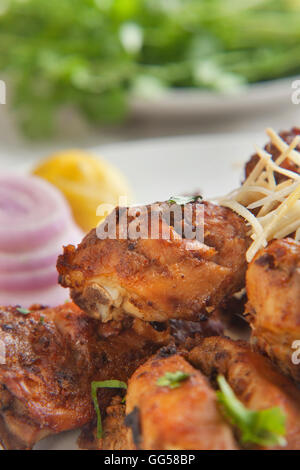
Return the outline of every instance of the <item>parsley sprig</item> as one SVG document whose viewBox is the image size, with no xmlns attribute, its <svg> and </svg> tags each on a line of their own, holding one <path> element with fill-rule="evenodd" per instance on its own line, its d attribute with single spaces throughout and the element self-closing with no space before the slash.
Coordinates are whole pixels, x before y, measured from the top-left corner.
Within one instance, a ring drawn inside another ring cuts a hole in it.
<svg viewBox="0 0 300 470">
<path fill-rule="evenodd" d="M 198 202 L 202 200 L 202 196 L 201 195 L 198 195 L 194 196 L 172 196 L 167 202 L 170 204 L 184 205 L 193 202 Z"/>
<path fill-rule="evenodd" d="M 26 315 L 30 314 L 30 310 L 29 310 L 25 308 L 24 308 L 19 307 L 15 309 L 20 313 L 24 315 Z"/>
<path fill-rule="evenodd" d="M 221 405 L 225 415 L 239 430 L 241 434 L 241 439 L 242 443 L 251 443 L 266 447 L 274 446 L 278 445 L 283 446 L 287 445 L 284 437 L 286 433 L 285 422 L 285 415 L 279 407 L 275 407 L 257 411 L 248 409 L 244 405 L 236 396 L 224 377 L 220 375 L 217 379 L 220 389 L 217 393 L 218 400 Z"/>
<path fill-rule="evenodd" d="M 177 371 L 175 372 L 166 372 L 164 376 L 160 377 L 157 381 L 157 385 L 163 387 L 168 387 L 171 389 L 179 388 L 182 382 L 187 380 L 190 376 L 190 374 L 181 371 Z"/>
<path fill-rule="evenodd" d="M 100 388 L 116 388 L 127 389 L 127 387 L 126 383 L 118 380 L 107 380 L 105 381 L 96 381 L 92 382 L 91 387 L 91 393 L 94 406 L 97 418 L 97 437 L 98 439 L 102 437 L 102 426 L 101 413 L 98 400 L 97 394 L 97 390 Z"/>
</svg>

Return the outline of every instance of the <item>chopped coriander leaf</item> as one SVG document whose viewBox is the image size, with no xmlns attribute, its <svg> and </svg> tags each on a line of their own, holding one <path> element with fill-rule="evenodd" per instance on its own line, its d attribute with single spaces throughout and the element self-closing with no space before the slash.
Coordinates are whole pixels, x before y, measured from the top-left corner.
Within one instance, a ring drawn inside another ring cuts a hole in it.
<svg viewBox="0 0 300 470">
<path fill-rule="evenodd" d="M 28 315 L 30 312 L 30 310 L 23 308 L 19 308 L 19 306 L 16 310 L 20 313 L 24 315 Z"/>
<path fill-rule="evenodd" d="M 166 386 L 170 388 L 170 389 L 174 389 L 180 387 L 181 383 L 182 382 L 186 380 L 190 377 L 190 374 L 182 372 L 183 371 L 177 371 L 175 372 L 166 372 L 164 376 L 160 377 L 157 381 L 157 385 L 162 387 Z"/>
<path fill-rule="evenodd" d="M 45 318 L 44 316 L 40 316 L 40 323 L 42 323 L 43 325 Z"/>
<path fill-rule="evenodd" d="M 126 383 L 118 380 L 108 380 L 104 381 L 96 381 L 92 382 L 91 387 L 91 393 L 94 406 L 97 418 L 97 437 L 98 439 L 102 437 L 102 425 L 101 414 L 97 396 L 97 390 L 100 388 L 116 388 L 127 389 L 127 387 Z"/>
<path fill-rule="evenodd" d="M 202 200 L 202 196 L 201 195 L 197 195 L 195 196 L 173 196 L 167 201 L 169 204 L 173 204 L 184 205 L 193 202 L 197 202 Z"/>
<path fill-rule="evenodd" d="M 287 445 L 284 437 L 286 433 L 285 423 L 286 419 L 285 415 L 279 407 L 275 407 L 257 411 L 248 409 L 244 405 L 236 396 L 224 377 L 219 375 L 217 379 L 220 389 L 217 393 L 218 400 L 222 407 L 225 415 L 239 430 L 241 434 L 241 441 L 244 443 L 248 442 L 266 447 L 278 445 L 283 446 Z"/>
<path fill-rule="evenodd" d="M 20 127 L 27 136 L 35 139 L 46 137 L 59 130 L 57 114 L 68 104 L 93 125 L 122 122 L 130 112 L 132 99 L 153 100 L 167 90 L 210 90 L 217 93 L 237 93 L 250 83 L 259 82 L 300 74 L 300 12 L 298 0 L 247 0 L 243 1 L 231 0 L 68 0 L 1 0 L 0 5 L 0 43 L 2 47 L 0 57 L 0 72 L 11 86 L 13 110 Z"/>
</svg>

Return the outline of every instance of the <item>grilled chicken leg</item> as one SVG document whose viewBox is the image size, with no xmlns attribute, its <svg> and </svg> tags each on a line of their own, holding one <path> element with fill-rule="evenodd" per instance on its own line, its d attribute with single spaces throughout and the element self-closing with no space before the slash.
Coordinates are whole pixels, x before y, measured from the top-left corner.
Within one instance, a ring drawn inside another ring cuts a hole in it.
<svg viewBox="0 0 300 470">
<path fill-rule="evenodd" d="M 272 241 L 267 248 L 260 251 L 250 265 L 247 274 L 247 292 L 248 296 L 247 313 L 247 318 L 250 323 L 252 330 L 251 340 L 253 347 L 268 355 L 272 360 L 284 373 L 292 376 L 296 381 L 300 382 L 300 365 L 293 364 L 292 358 L 295 351 L 294 347 L 300 339 L 300 243 L 290 239 Z"/>
<path fill-rule="evenodd" d="M 225 376 L 229 384 L 237 396 L 249 409 L 260 410 L 275 407 L 280 407 L 286 417 L 286 437 L 287 444 L 283 449 L 296 450 L 300 448 L 300 392 L 290 380 L 276 370 L 268 359 L 257 353 L 251 351 L 247 343 L 240 341 L 234 341 L 224 337 L 212 337 L 204 339 L 202 343 L 191 351 L 188 355 L 188 359 L 194 367 L 198 368 L 214 382 L 216 375 L 221 374 Z"/>
<path fill-rule="evenodd" d="M 190 203 L 183 206 L 177 206 L 176 214 L 170 215 L 170 203 L 163 203 L 135 208 L 135 215 L 130 215 L 130 209 L 118 208 L 110 214 L 100 227 L 101 234 L 113 224 L 113 220 L 117 219 L 116 238 L 99 239 L 96 230 L 92 230 L 78 247 L 68 246 L 58 260 L 59 279 L 62 286 L 71 288 L 71 295 L 75 303 L 92 316 L 105 322 L 114 319 L 119 319 L 125 314 L 147 321 L 156 321 L 161 322 L 173 318 L 196 320 L 212 312 L 225 297 L 237 291 L 243 286 L 246 267 L 245 254 L 248 246 L 247 229 L 243 220 L 229 209 L 205 203 Z M 203 240 L 189 239 L 191 230 L 203 229 Z M 159 220 L 157 239 L 152 237 L 152 219 Z M 140 234 L 147 238 L 133 238 L 130 224 L 139 228 Z M 188 211 L 188 215 L 183 215 L 183 210 Z M 169 237 L 163 238 L 167 232 Z"/>
<path fill-rule="evenodd" d="M 5 307 L 0 308 L 0 340 L 5 346 L 5 364 L 0 364 L 0 443 L 7 449 L 28 449 L 45 436 L 80 427 L 90 421 L 95 416 L 91 396 L 91 382 L 95 380 L 117 379 L 125 382 L 138 366 L 159 348 L 170 340 L 169 330 L 158 332 L 149 324 L 143 324 L 138 320 L 124 320 L 120 323 L 112 322 L 104 325 L 88 316 L 71 302 L 60 307 L 51 309 L 37 309 L 28 314 L 21 313 L 20 309 Z M 112 391 L 102 389 L 99 393 L 99 403 L 104 410 L 111 399 Z"/>
<path fill-rule="evenodd" d="M 135 372 L 129 381 L 126 399 L 126 417 L 125 422 L 130 428 L 130 436 L 129 440 L 132 444 L 132 448 L 137 448 L 151 450 L 225 450 L 238 448 L 230 427 L 224 420 L 218 408 L 215 393 L 204 376 L 190 365 L 181 355 L 177 354 L 171 347 L 160 350 L 158 354 L 149 360 Z M 179 371 L 187 375 L 186 380 L 182 381 L 177 388 L 172 389 L 167 386 L 160 386 L 157 381 L 168 373 L 174 373 Z"/>
<path fill-rule="evenodd" d="M 295 137 L 300 135 L 300 128 L 295 127 L 288 131 L 283 131 L 278 134 L 284 142 L 285 141 L 289 146 L 292 142 Z M 246 164 L 245 169 L 245 174 L 246 178 L 249 176 L 255 167 L 259 160 L 258 154 L 254 154 Z M 300 174 L 300 167 L 294 163 L 291 159 L 287 158 L 281 163 L 281 167 Z M 281 155 L 281 151 L 273 144 L 270 142 L 265 145 L 265 149 L 272 157 L 274 161 Z M 279 183 L 285 180 L 287 178 L 283 175 L 278 173 L 277 172 L 276 177 L 277 182 Z M 297 145 L 296 150 L 300 153 L 300 145 Z"/>
</svg>

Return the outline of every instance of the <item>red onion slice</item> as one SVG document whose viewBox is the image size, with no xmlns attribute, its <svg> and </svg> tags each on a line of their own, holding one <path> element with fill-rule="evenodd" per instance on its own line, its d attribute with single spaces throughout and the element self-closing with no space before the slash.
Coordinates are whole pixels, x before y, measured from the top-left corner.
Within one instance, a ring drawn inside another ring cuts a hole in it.
<svg viewBox="0 0 300 470">
<path fill-rule="evenodd" d="M 61 234 L 53 239 L 48 244 L 33 251 L 29 251 L 18 253 L 17 254 L 0 252 L 0 274 L 19 272 L 27 272 L 33 270 L 56 266 L 57 256 L 61 254 L 63 245 L 66 245 L 70 243 L 76 245 L 82 240 L 82 232 L 70 221 L 68 229 L 65 233 Z"/>
<path fill-rule="evenodd" d="M 50 240 L 63 232 L 71 218 L 71 214 L 70 209 L 62 194 L 53 186 L 49 183 L 35 176 L 8 175 L 0 177 L 0 251 L 10 252 L 25 251 L 42 246 Z"/>
<path fill-rule="evenodd" d="M 54 307 L 58 305 L 62 304 L 69 299 L 69 295 L 68 291 L 59 285 L 56 285 L 46 289 L 30 290 L 32 291 L 22 292 L 20 291 L 13 294 L 6 292 L 0 290 L 0 305 L 18 305 L 24 308 L 28 308 L 34 304 L 39 304 L 45 306 Z"/>
<path fill-rule="evenodd" d="M 73 221 L 70 209 L 62 194 L 49 183 L 35 176 L 8 175 L 0 177 L 0 305 L 14 305 L 18 304 L 26 307 L 34 303 L 39 303 L 53 306 L 62 302 L 68 297 L 68 293 L 57 284 L 58 275 L 56 269 L 57 256 L 62 252 L 62 246 L 70 243 L 77 244 L 82 238 L 82 232 Z"/>
<path fill-rule="evenodd" d="M 4 274 L 0 273 L 0 290 L 13 293 L 13 292 L 24 291 L 32 290 L 33 288 L 38 289 L 43 289 L 57 284 L 58 275 L 54 265 L 49 268 L 35 270 L 23 273 L 14 273 Z"/>
</svg>

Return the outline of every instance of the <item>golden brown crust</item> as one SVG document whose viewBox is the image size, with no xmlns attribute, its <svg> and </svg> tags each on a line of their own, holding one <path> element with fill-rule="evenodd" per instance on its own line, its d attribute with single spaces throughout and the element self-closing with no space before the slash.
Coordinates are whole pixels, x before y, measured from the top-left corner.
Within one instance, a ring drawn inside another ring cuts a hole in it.
<svg viewBox="0 0 300 470">
<path fill-rule="evenodd" d="M 134 373 L 129 382 L 126 400 L 126 422 L 130 427 L 130 435 L 133 443 L 137 448 L 151 450 L 211 450 L 236 449 L 237 445 L 234 439 L 229 425 L 225 423 L 218 408 L 215 393 L 203 375 L 184 360 L 182 356 L 169 349 L 161 351 L 154 357 L 149 360 Z M 157 380 L 168 372 L 175 372 L 181 371 L 190 375 L 188 379 L 180 384 L 179 388 L 171 389 L 167 387 L 162 387 L 157 384 Z"/>
<path fill-rule="evenodd" d="M 248 296 L 247 317 L 252 329 L 251 341 L 253 346 L 269 356 L 283 372 L 292 376 L 296 381 L 300 381 L 300 366 L 292 363 L 293 342 L 300 339 L 300 243 L 290 239 L 272 241 L 268 247 L 260 251 L 249 266 L 247 273 L 247 292 Z"/>
<path fill-rule="evenodd" d="M 279 406 L 286 416 L 286 436 L 287 444 L 285 449 L 296 450 L 300 448 L 300 392 L 289 379 L 277 371 L 269 360 L 261 355 L 250 350 L 249 345 L 241 341 L 235 341 L 221 337 L 211 337 L 203 340 L 202 344 L 193 349 L 188 355 L 189 361 L 214 381 L 218 374 L 224 375 L 237 396 L 249 409 L 258 410 Z"/>
<path fill-rule="evenodd" d="M 245 255 L 248 245 L 247 230 L 244 221 L 230 210 L 207 202 L 196 205 L 202 207 L 204 216 L 196 218 L 195 205 L 191 205 L 193 209 L 193 215 L 190 223 L 192 227 L 204 223 L 204 244 L 194 241 L 192 251 L 189 240 L 178 235 L 179 227 L 174 223 L 168 227 L 171 231 L 171 239 L 112 239 L 100 240 L 93 229 L 78 247 L 69 246 L 64 249 L 64 254 L 59 257 L 57 266 L 60 275 L 59 279 L 62 286 L 70 288 L 73 300 L 89 314 L 104 321 L 121 317 L 124 313 L 138 317 L 146 321 L 165 321 L 171 318 L 198 319 L 200 314 L 212 312 L 225 297 L 238 290 L 243 286 L 246 267 Z M 146 208 L 149 217 L 149 206 L 144 206 L 141 210 Z M 162 210 L 164 215 L 166 202 Z"/>
</svg>

